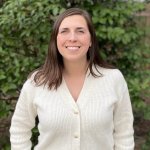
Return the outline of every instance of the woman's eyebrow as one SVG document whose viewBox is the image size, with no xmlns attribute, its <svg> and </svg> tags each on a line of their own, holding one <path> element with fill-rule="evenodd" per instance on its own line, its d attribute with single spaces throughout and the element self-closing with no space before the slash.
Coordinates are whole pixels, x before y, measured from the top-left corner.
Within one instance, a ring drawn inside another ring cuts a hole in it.
<svg viewBox="0 0 150 150">
<path fill-rule="evenodd" d="M 70 29 L 67 27 L 62 27 L 64 28 L 60 28 L 59 31 L 66 31 Z M 76 27 L 75 30 L 87 30 L 83 27 Z"/>
<path fill-rule="evenodd" d="M 75 29 L 81 30 L 85 30 L 85 28 L 83 27 L 78 27 Z"/>
<path fill-rule="evenodd" d="M 65 28 L 67 27 L 63 28 L 58 29 L 60 30 L 68 30 L 70 28 Z"/>
<path fill-rule="evenodd" d="M 59 29 L 64 29 L 65 30 L 69 29 L 69 27 L 63 27 Z M 76 29 L 86 29 L 83 27 L 76 27 Z"/>
</svg>

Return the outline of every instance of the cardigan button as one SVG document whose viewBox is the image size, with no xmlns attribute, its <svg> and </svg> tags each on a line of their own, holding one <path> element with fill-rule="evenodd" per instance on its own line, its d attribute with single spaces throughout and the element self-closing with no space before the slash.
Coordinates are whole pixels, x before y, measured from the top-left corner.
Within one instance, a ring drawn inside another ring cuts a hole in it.
<svg viewBox="0 0 150 150">
<path fill-rule="evenodd" d="M 76 110 L 75 109 L 74 114 L 78 114 L 80 113 Z"/>
<path fill-rule="evenodd" d="M 76 134 L 74 134 L 74 138 L 79 138 L 79 136 L 76 132 Z"/>
</svg>

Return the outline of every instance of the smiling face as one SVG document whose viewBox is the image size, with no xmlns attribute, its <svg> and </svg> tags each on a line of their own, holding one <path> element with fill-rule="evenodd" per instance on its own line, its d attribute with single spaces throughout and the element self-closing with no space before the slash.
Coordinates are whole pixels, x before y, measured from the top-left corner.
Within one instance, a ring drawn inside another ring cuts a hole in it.
<svg viewBox="0 0 150 150">
<path fill-rule="evenodd" d="M 79 15 L 71 15 L 73 16 L 66 17 L 61 23 L 59 27 L 57 38 L 57 47 L 59 52 L 62 56 L 64 61 L 68 62 L 69 61 L 78 61 L 76 62 L 83 61 L 87 61 L 87 52 L 89 48 L 91 45 L 91 37 L 86 21 L 83 16 Z"/>
</svg>

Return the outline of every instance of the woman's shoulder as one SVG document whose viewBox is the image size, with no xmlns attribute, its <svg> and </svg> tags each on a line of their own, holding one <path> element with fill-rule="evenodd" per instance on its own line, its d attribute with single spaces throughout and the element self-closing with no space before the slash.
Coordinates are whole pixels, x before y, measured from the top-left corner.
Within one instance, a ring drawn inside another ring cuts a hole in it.
<svg viewBox="0 0 150 150">
<path fill-rule="evenodd" d="M 24 81 L 23 85 L 23 89 L 32 90 L 36 89 L 37 88 L 36 84 L 34 80 L 35 74 L 36 76 L 37 71 L 34 72 L 29 74 L 26 80 Z"/>
<path fill-rule="evenodd" d="M 112 82 L 116 84 L 121 84 L 119 85 L 123 84 L 126 84 L 126 82 L 125 78 L 123 74 L 120 70 L 116 68 L 114 69 L 110 68 L 106 68 L 98 66 L 96 66 L 97 70 L 96 68 L 95 71 L 98 70 L 98 71 L 101 75 L 102 77 L 108 81 Z"/>
<path fill-rule="evenodd" d="M 36 87 L 35 83 L 31 78 L 27 78 L 25 82 L 23 83 L 22 90 L 25 90 L 32 91 L 36 89 Z"/>
<path fill-rule="evenodd" d="M 111 76 L 119 78 L 117 77 L 121 78 L 124 78 L 122 73 L 119 69 L 115 68 L 106 68 L 98 66 L 94 66 L 97 67 L 93 70 L 96 71 L 97 71 L 103 75 L 101 76 Z"/>
<path fill-rule="evenodd" d="M 102 78 L 98 78 L 101 80 L 99 80 L 101 83 L 103 77 L 103 81 L 106 81 L 104 82 L 110 84 L 108 85 L 113 85 L 113 86 L 116 90 L 117 88 L 124 89 L 127 87 L 127 83 L 123 74 L 119 69 L 113 69 L 101 67 L 98 66 L 97 69 L 101 74 Z"/>
</svg>

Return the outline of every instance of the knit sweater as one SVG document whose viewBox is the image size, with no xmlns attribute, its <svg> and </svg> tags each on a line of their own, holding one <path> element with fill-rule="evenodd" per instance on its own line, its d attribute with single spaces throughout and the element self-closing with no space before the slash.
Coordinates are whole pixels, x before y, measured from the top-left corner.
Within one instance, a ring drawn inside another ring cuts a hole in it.
<svg viewBox="0 0 150 150">
<path fill-rule="evenodd" d="M 64 79 L 63 78 L 62 83 L 57 90 L 50 90 L 46 87 L 42 86 L 35 86 L 32 79 L 28 79 L 24 84 L 19 97 L 14 114 L 13 115 L 10 130 L 11 150 L 31 150 L 32 144 L 30 140 L 32 134 L 31 130 L 35 125 L 35 118 L 38 114 L 39 121 L 38 128 L 40 134 L 38 138 L 38 143 L 33 150 L 134 150 L 133 125 L 133 116 L 131 104 L 128 90 L 126 82 L 121 72 L 117 69 L 106 69 L 99 67 L 97 68 L 103 76 L 99 77 L 93 77 L 88 70 L 84 83 L 84 85 L 76 102 L 71 95 Z"/>
</svg>

